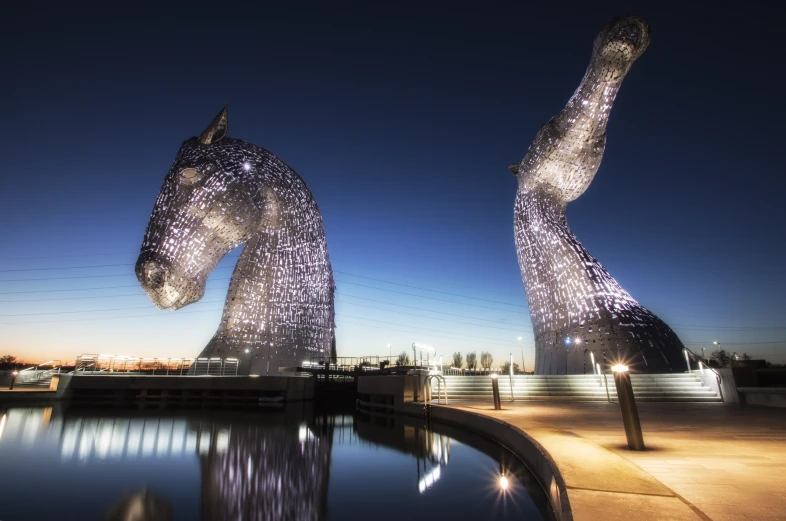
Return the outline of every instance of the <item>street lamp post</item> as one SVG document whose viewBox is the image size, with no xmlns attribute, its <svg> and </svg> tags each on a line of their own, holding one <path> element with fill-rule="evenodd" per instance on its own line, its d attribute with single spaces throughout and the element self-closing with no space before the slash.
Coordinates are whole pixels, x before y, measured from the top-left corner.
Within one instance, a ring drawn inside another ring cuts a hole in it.
<svg viewBox="0 0 786 521">
<path fill-rule="evenodd" d="M 501 410 L 501 404 L 499 391 L 498 376 L 496 373 L 492 373 L 490 376 L 492 380 L 492 386 L 494 406 L 495 410 Z"/>
<path fill-rule="evenodd" d="M 620 406 L 629 449 L 634 450 L 644 450 L 645 448 L 639 417 L 632 388 L 628 367 L 617 363 L 612 369 Z"/>
</svg>

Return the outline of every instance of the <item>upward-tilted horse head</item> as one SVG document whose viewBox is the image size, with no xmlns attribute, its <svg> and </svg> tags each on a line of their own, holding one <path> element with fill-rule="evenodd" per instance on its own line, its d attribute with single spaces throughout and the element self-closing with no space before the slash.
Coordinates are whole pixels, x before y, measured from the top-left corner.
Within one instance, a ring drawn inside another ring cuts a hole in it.
<svg viewBox="0 0 786 521">
<path fill-rule="evenodd" d="M 206 280 L 223 256 L 242 243 L 246 244 L 233 273 L 221 323 L 214 337 L 202 352 L 202 356 L 237 357 L 252 373 L 268 369 L 270 360 L 277 364 L 294 364 L 312 356 L 335 356 L 333 299 L 334 285 L 320 212 L 304 181 L 289 167 L 268 151 L 236 139 L 224 138 L 228 125 L 227 110 L 223 109 L 202 134 L 183 143 L 165 180 L 152 213 L 136 265 L 136 276 L 157 307 L 177 309 L 197 301 L 204 295 Z"/>
<path fill-rule="evenodd" d="M 562 111 L 540 128 L 522 161 L 509 167 L 519 181 L 514 217 L 515 241 L 535 336 L 536 356 L 536 372 L 540 374 L 562 374 L 595 372 L 594 359 L 629 365 L 633 371 L 657 373 L 683 370 L 682 342 L 666 324 L 632 298 L 578 240 L 568 226 L 566 214 L 567 204 L 582 195 L 590 185 L 600 165 L 604 152 L 609 114 L 623 80 L 650 42 L 650 26 L 639 16 L 612 19 L 595 39 L 590 63 L 579 86 Z M 604 216 L 614 204 L 608 204 L 601 209 Z"/>
</svg>

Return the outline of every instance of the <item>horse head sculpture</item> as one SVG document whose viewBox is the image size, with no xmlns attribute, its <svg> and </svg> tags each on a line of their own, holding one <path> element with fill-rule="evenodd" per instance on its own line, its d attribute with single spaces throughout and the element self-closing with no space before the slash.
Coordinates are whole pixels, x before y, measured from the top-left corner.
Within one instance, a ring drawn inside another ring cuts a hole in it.
<svg viewBox="0 0 786 521">
<path fill-rule="evenodd" d="M 304 181 L 292 169 L 270 152 L 240 140 L 227 138 L 228 116 L 225 107 L 202 134 L 183 143 L 165 179 L 148 224 L 135 270 L 138 280 L 157 307 L 177 310 L 202 298 L 208 276 L 227 253 L 241 244 L 245 244 L 232 276 L 219 329 L 199 356 L 205 357 L 238 358 L 242 372 L 257 374 L 282 365 L 294 365 L 310 357 L 335 357 L 334 322 L 334 283 L 320 211 Z"/>
<path fill-rule="evenodd" d="M 581 244 L 569 228 L 565 213 L 567 205 L 586 191 L 598 170 L 604 151 L 609 113 L 622 82 L 635 60 L 644 52 L 650 41 L 649 25 L 638 16 L 612 20 L 596 37 L 589 66 L 581 83 L 562 111 L 539 130 L 522 161 L 509 167 L 519 182 L 514 214 L 515 241 L 535 336 L 537 374 L 568 374 L 594 371 L 588 350 L 599 360 L 630 365 L 634 371 L 660 373 L 684 368 L 683 344 L 669 327 L 630 296 L 592 255 Z"/>
</svg>

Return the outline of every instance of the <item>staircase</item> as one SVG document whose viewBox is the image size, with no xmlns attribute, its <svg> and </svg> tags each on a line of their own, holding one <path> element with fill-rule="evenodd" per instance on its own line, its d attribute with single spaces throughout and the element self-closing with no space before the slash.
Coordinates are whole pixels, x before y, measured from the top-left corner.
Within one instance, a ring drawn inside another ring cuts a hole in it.
<svg viewBox="0 0 786 521">
<path fill-rule="evenodd" d="M 53 374 L 57 374 L 57 371 L 43 370 L 24 370 L 19 372 L 14 383 L 14 388 L 37 388 L 48 389 L 51 383 Z"/>
<path fill-rule="evenodd" d="M 529 401 L 617 401 L 613 375 L 609 374 L 604 376 L 592 375 L 515 375 L 512 379 L 514 400 Z M 635 398 L 639 402 L 721 402 L 721 398 L 714 390 L 704 384 L 699 377 L 691 373 L 652 374 L 630 375 Z M 455 376 L 445 375 L 449 400 L 492 400 L 492 385 L 490 376 Z M 511 401 L 511 378 L 505 374 L 498 378 L 501 401 Z"/>
</svg>

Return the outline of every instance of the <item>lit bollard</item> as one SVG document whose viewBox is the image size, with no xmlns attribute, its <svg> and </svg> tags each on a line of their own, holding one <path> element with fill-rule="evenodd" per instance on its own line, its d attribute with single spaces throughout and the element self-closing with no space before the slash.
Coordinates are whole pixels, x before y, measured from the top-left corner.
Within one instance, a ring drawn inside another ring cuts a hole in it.
<svg viewBox="0 0 786 521">
<path fill-rule="evenodd" d="M 15 371 L 13 372 L 12 373 L 12 378 L 10 383 L 9 390 L 13 390 L 15 382 L 16 376 L 17 378 L 18 373 L 19 372 Z"/>
<path fill-rule="evenodd" d="M 496 373 L 491 373 L 492 385 L 492 389 L 493 393 L 494 405 L 495 410 L 501 410 L 501 405 L 498 380 Z"/>
<path fill-rule="evenodd" d="M 640 422 L 632 388 L 628 367 L 619 364 L 612 367 L 616 389 L 620 406 L 629 449 L 634 450 L 644 450 L 645 448 Z"/>
</svg>

